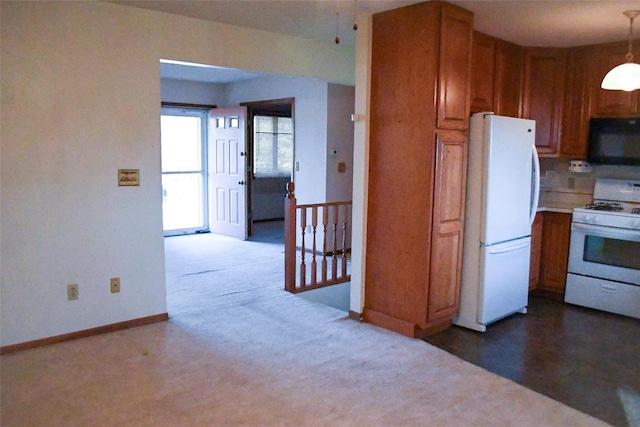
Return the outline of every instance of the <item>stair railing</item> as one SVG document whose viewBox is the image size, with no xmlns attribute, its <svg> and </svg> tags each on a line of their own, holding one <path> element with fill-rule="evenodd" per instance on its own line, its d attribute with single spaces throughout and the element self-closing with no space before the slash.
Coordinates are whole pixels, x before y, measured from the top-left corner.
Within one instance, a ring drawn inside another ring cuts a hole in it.
<svg viewBox="0 0 640 427">
<path fill-rule="evenodd" d="M 350 235 L 351 201 L 298 205 L 294 193 L 294 183 L 288 182 L 285 204 L 285 289 L 290 292 L 295 293 L 329 286 L 350 281 Z"/>
</svg>

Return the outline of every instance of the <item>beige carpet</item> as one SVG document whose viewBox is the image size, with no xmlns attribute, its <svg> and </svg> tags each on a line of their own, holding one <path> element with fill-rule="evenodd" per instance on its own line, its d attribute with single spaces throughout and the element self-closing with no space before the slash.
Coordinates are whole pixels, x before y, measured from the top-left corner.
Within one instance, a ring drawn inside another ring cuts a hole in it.
<svg viewBox="0 0 640 427">
<path fill-rule="evenodd" d="M 448 354 L 420 340 L 413 340 L 370 325 L 348 320 L 344 312 L 283 292 L 281 266 L 273 267 L 266 254 L 281 249 L 266 241 L 261 249 L 239 248 L 244 257 L 206 253 L 217 245 L 232 246 L 223 240 L 201 237 L 192 253 L 185 237 L 167 239 L 167 272 L 170 321 L 1 356 L 1 426 L 267 426 L 280 425 L 303 426 L 438 426 L 596 426 L 604 423 Z M 216 259 L 226 257 L 237 262 L 229 268 L 214 264 Z"/>
</svg>

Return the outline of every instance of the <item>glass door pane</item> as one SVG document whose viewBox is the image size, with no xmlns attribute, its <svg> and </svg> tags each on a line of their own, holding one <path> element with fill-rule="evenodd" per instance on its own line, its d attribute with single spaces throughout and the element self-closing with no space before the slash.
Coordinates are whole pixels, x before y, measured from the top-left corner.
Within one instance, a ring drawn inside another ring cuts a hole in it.
<svg viewBox="0 0 640 427">
<path fill-rule="evenodd" d="M 201 228 L 204 223 L 203 190 L 203 179 L 202 174 L 196 173 L 184 173 L 182 174 L 163 174 L 162 178 L 163 196 L 163 227 L 165 231 L 172 230 L 177 230 L 196 229 Z"/>
<path fill-rule="evenodd" d="M 185 234 L 208 230 L 207 213 L 207 206 L 206 151 L 208 110 L 183 108 L 163 107 L 161 121 L 161 139 L 163 202 L 163 227 L 166 235 Z"/>
</svg>

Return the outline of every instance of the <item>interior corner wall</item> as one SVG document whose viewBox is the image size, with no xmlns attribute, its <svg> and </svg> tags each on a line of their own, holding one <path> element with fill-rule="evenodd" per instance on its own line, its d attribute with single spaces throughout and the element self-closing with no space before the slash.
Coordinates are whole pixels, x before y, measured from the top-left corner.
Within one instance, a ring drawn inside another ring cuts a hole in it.
<svg viewBox="0 0 640 427">
<path fill-rule="evenodd" d="M 353 177 L 354 125 L 351 119 L 355 106 L 355 86 L 328 84 L 327 118 L 327 141 L 326 202 L 352 201 Z M 339 168 L 340 164 L 345 164 L 342 173 Z"/>
<path fill-rule="evenodd" d="M 190 104 L 215 105 L 218 107 L 222 107 L 226 105 L 226 100 L 224 97 L 224 85 L 202 82 L 188 81 L 172 79 L 163 79 L 161 81 L 161 98 L 162 102 L 170 102 Z"/>
<path fill-rule="evenodd" d="M 323 43 L 104 2 L 1 2 L 0 55 L 3 64 L 0 79 L 1 198 L 0 287 L 0 345 L 6 346 L 167 312 L 165 283 L 160 162 L 160 87 L 159 60 L 163 58 L 305 77 L 342 84 L 354 84 L 354 50 Z M 119 168 L 140 169 L 140 186 L 118 187 L 117 174 Z M 79 300 L 67 301 L 67 284 L 79 284 Z M 121 277 L 122 288 L 119 294 L 110 294 L 110 277 Z"/>
<path fill-rule="evenodd" d="M 365 261 L 364 254 L 366 249 L 368 188 L 369 152 L 369 116 L 371 41 L 372 18 L 370 14 L 359 13 L 357 17 L 359 27 L 356 37 L 356 54 L 355 113 L 358 117 L 354 124 L 354 144 L 352 218 L 352 264 L 350 294 L 350 310 L 356 313 L 362 313 L 364 304 L 365 282 Z"/>
<path fill-rule="evenodd" d="M 227 97 L 228 105 L 237 105 L 241 103 L 287 98 L 295 98 L 294 109 L 294 163 L 299 165 L 298 170 L 294 170 L 295 193 L 298 204 L 317 203 L 326 202 L 326 181 L 327 113 L 327 82 L 315 79 L 302 78 L 285 76 L 271 76 L 263 78 L 254 79 L 227 85 Z"/>
</svg>

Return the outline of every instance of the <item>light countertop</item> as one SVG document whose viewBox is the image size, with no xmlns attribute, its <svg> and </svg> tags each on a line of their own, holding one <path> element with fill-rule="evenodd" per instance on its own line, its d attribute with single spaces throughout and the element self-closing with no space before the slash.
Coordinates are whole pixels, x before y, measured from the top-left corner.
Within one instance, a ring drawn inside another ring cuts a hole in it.
<svg viewBox="0 0 640 427">
<path fill-rule="evenodd" d="M 545 191 L 540 192 L 540 198 L 537 211 L 540 212 L 558 212 L 571 214 L 574 208 L 578 207 L 582 207 L 592 202 L 592 194 Z"/>
<path fill-rule="evenodd" d="M 575 204 L 566 203 L 550 202 L 546 202 L 546 203 L 538 205 L 537 212 L 555 212 L 566 213 L 571 214 L 574 208 L 584 206 L 584 204 L 577 205 Z"/>
</svg>

